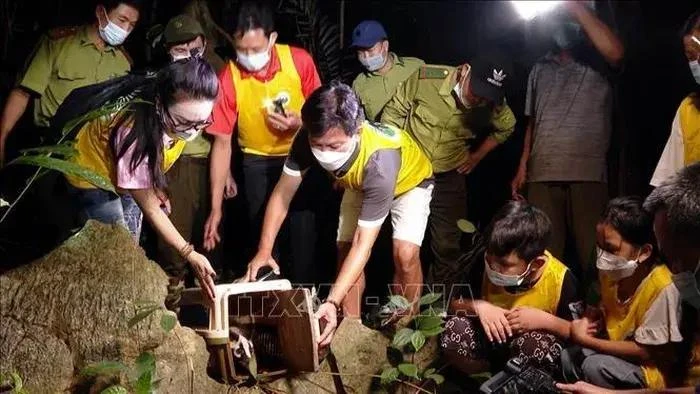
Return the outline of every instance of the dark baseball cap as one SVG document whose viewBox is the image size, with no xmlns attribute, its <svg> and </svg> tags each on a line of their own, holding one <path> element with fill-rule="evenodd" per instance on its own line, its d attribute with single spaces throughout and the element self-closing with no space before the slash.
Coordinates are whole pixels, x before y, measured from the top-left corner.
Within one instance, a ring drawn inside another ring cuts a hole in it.
<svg viewBox="0 0 700 394">
<path fill-rule="evenodd" d="M 189 15 L 182 14 L 172 18 L 167 24 L 163 32 L 164 42 L 167 45 L 177 44 L 193 40 L 199 36 L 206 36 L 201 25 L 198 21 Z"/>
<path fill-rule="evenodd" d="M 378 21 L 372 20 L 365 20 L 356 26 L 352 34 L 352 47 L 369 48 L 381 41 L 388 38 L 387 34 L 383 26 Z"/>
<path fill-rule="evenodd" d="M 511 63 L 503 54 L 497 53 L 491 53 L 475 58 L 470 64 L 470 87 L 472 94 L 486 99 L 498 105 L 502 104 L 505 94 L 505 89 L 507 85 L 512 77 L 512 67 Z"/>
</svg>

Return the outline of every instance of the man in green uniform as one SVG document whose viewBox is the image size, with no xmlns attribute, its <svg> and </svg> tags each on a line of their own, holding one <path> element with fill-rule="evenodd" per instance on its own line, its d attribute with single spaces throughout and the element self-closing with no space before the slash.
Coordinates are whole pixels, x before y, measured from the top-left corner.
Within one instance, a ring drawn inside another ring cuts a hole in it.
<svg viewBox="0 0 700 394">
<path fill-rule="evenodd" d="M 444 286 L 448 295 L 459 268 L 456 263 L 460 255 L 459 242 L 461 234 L 456 224 L 457 220 L 466 216 L 466 193 L 465 176 L 492 150 L 512 134 L 516 120 L 504 99 L 504 87 L 511 74 L 508 63 L 495 53 L 458 67 L 425 65 L 409 78 L 385 107 L 381 122 L 406 130 L 419 142 L 426 153 L 431 159 L 436 179 L 429 224 L 434 261 L 429 271 L 427 283 Z M 478 132 L 483 130 L 490 133 L 476 149 L 470 149 Z"/>
<path fill-rule="evenodd" d="M 92 24 L 78 27 L 54 29 L 41 39 L 17 87 L 13 89 L 7 99 L 0 121 L 0 167 L 4 161 L 6 140 L 25 111 L 31 98 L 35 98 L 34 107 L 34 124 L 41 128 L 46 128 L 61 103 L 73 89 L 101 82 L 128 73 L 131 67 L 130 59 L 121 46 L 139 19 L 139 0 L 105 0 L 96 7 L 96 21 Z"/>
<path fill-rule="evenodd" d="M 372 20 L 367 20 L 360 23 L 354 30 L 352 36 L 352 47 L 356 49 L 358 59 L 366 71 L 358 75 L 354 81 L 352 87 L 361 100 L 367 119 L 371 121 L 379 121 L 383 108 L 407 79 L 425 63 L 421 59 L 410 57 L 400 57 L 389 51 L 389 43 L 386 31 L 379 22 Z"/>
</svg>

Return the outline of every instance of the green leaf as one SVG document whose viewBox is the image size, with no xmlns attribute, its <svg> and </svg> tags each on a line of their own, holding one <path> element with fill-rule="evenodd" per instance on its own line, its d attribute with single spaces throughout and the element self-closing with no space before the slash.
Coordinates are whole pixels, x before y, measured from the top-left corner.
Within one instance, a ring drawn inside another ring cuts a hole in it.
<svg viewBox="0 0 700 394">
<path fill-rule="evenodd" d="M 146 371 L 146 372 L 139 376 L 138 380 L 134 386 L 134 390 L 135 394 L 149 394 L 153 391 L 152 384 L 152 374 L 150 371 Z"/>
<path fill-rule="evenodd" d="M 414 321 L 418 330 L 428 330 L 437 327 L 441 326 L 443 322 L 442 318 L 436 316 L 422 315 L 414 317 Z"/>
<path fill-rule="evenodd" d="M 471 234 L 476 232 L 476 228 L 473 223 L 472 223 L 465 219 L 460 219 L 456 222 L 457 226 L 462 232 L 466 233 Z"/>
<path fill-rule="evenodd" d="M 430 305 L 442 298 L 442 294 L 440 293 L 431 293 L 423 295 L 420 299 L 420 304 L 421 306 Z"/>
<path fill-rule="evenodd" d="M 141 321 L 145 319 L 149 316 L 155 311 L 160 309 L 160 306 L 154 306 L 150 307 L 147 307 L 140 309 L 138 313 L 128 321 L 128 327 L 131 328 L 133 327 Z"/>
<path fill-rule="evenodd" d="M 166 309 L 161 316 L 160 324 L 162 329 L 168 333 L 174 328 L 177 322 L 177 317 L 175 313 L 171 311 L 167 310 Z"/>
<path fill-rule="evenodd" d="M 411 344 L 412 344 L 415 351 L 419 351 L 424 345 L 426 341 L 426 337 L 424 335 L 421 331 L 414 331 L 411 337 Z"/>
<path fill-rule="evenodd" d="M 411 303 L 404 297 L 400 295 L 393 295 L 389 297 L 389 304 L 396 307 L 400 309 L 408 309 L 411 307 Z"/>
<path fill-rule="evenodd" d="M 444 308 L 431 306 L 428 310 L 428 314 L 432 316 L 436 316 L 442 318 L 442 316 L 439 316 L 445 312 L 445 310 Z"/>
<path fill-rule="evenodd" d="M 445 379 L 442 375 L 438 374 L 431 374 L 425 377 L 428 379 L 431 379 L 435 381 L 437 385 L 442 385 L 440 384 L 444 383 Z"/>
<path fill-rule="evenodd" d="M 411 341 L 412 333 L 413 335 L 414 330 L 410 328 L 404 328 L 395 333 L 392 343 L 392 346 L 401 349 Z"/>
<path fill-rule="evenodd" d="M 248 361 L 248 369 L 252 377 L 257 380 L 258 370 L 257 363 L 257 359 L 255 354 L 254 351 L 253 351 L 249 360 Z"/>
<path fill-rule="evenodd" d="M 428 377 L 428 376 L 433 374 L 437 371 L 436 370 L 435 368 L 430 368 L 426 370 L 425 370 L 422 375 L 424 377 Z"/>
<path fill-rule="evenodd" d="M 445 330 L 443 327 L 438 326 L 434 328 L 425 330 L 421 330 L 422 334 L 427 338 L 439 335 L 441 333 Z"/>
<path fill-rule="evenodd" d="M 7 165 L 16 165 L 18 164 L 31 165 L 54 170 L 70 176 L 81 178 L 97 187 L 108 191 L 115 192 L 115 189 L 110 180 L 99 174 L 91 170 L 72 162 L 42 155 L 36 156 L 30 154 L 25 156 L 20 156 Z"/>
<path fill-rule="evenodd" d="M 123 371 L 127 370 L 127 366 L 120 362 L 114 361 L 103 361 L 90 365 L 82 369 L 81 374 L 84 376 L 92 377 L 95 376 L 115 376 L 119 374 Z"/>
<path fill-rule="evenodd" d="M 66 158 L 74 157 L 78 152 L 77 151 L 71 142 L 66 142 L 61 144 L 53 145 L 41 146 L 25 149 L 20 151 L 23 155 L 34 154 L 53 154 L 63 156 Z"/>
<path fill-rule="evenodd" d="M 136 377 L 140 377 L 147 373 L 155 374 L 156 362 L 155 356 L 149 352 L 142 352 L 135 361 L 134 370 Z"/>
<path fill-rule="evenodd" d="M 127 389 L 120 385 L 113 385 L 101 391 L 101 394 L 128 394 L 128 393 Z"/>
<path fill-rule="evenodd" d="M 388 368 L 383 371 L 381 375 L 381 384 L 383 385 L 387 385 L 395 381 L 399 378 L 400 374 L 399 370 L 397 368 L 391 367 L 393 368 Z"/>
<path fill-rule="evenodd" d="M 418 369 L 416 365 L 409 363 L 403 363 L 398 366 L 398 370 L 405 376 L 418 379 Z"/>
</svg>

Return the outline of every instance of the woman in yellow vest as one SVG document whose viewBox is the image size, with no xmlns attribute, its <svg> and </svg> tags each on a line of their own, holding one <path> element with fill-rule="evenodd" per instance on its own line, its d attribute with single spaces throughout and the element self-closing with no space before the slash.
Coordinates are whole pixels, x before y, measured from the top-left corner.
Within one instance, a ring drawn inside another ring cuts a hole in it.
<svg viewBox="0 0 700 394">
<path fill-rule="evenodd" d="M 433 185 L 432 168 L 430 162 L 418 145 L 406 132 L 392 127 L 364 121 L 364 113 L 358 98 L 349 86 L 338 81 L 319 87 L 308 99 L 301 110 L 304 127 L 296 136 L 280 177 L 267 205 L 258 253 L 248 266 L 247 280 L 255 280 L 260 267 L 270 266 L 279 274 L 279 267 L 272 257 L 272 247 L 294 196 L 310 168 L 318 164 L 344 186 L 345 190 L 341 205 L 337 238 L 339 273 L 326 301 L 319 308 L 317 316 L 328 324 L 319 339 L 321 346 L 329 344 L 337 322 L 337 313 L 342 302 L 346 317 L 359 318 L 360 299 L 364 285 L 363 270 L 383 222 L 391 212 L 395 272 L 392 291 L 403 295 L 411 301 L 418 301 L 423 285 L 419 254 L 428 218 Z"/>
<path fill-rule="evenodd" d="M 449 311 L 456 316 L 446 322 L 441 341 L 441 347 L 448 362 L 455 368 L 466 374 L 478 373 L 490 370 L 494 372 L 501 370 L 509 358 L 518 357 L 525 363 L 553 373 L 558 369 L 563 340 L 568 337 L 570 321 L 580 313 L 581 302 L 578 296 L 576 280 L 566 266 L 545 250 L 551 234 L 551 221 L 542 211 L 524 202 L 510 201 L 496 214 L 485 234 L 484 264 L 475 264 L 465 275 L 464 291 L 452 298 Z"/>
<path fill-rule="evenodd" d="M 78 132 L 75 145 L 78 152 L 72 160 L 77 164 L 110 179 L 117 190 L 116 194 L 97 188 L 86 179 L 66 176 L 83 220 L 94 219 L 102 222 L 120 224 L 126 227 L 138 242 L 143 212 L 157 233 L 170 245 L 180 251 L 181 256 L 190 263 L 206 294 L 213 299 L 213 270 L 208 260 L 180 235 L 171 222 L 166 212 L 168 203 L 165 191 L 166 186 L 164 174 L 180 155 L 186 142 L 195 138 L 210 122 L 210 116 L 218 90 L 218 81 L 215 73 L 207 62 L 197 57 L 171 63 L 159 72 L 157 76 L 138 89 L 134 97 L 116 112 L 88 121 Z"/>
<path fill-rule="evenodd" d="M 599 307 L 603 317 L 599 323 L 602 329 L 600 335 L 591 334 L 589 327 L 596 323 L 591 313 L 571 324 L 571 342 L 580 346 L 583 350 L 567 349 L 564 359 L 565 375 L 568 380 L 583 380 L 596 385 L 608 388 L 647 388 L 660 389 L 666 387 L 670 361 L 677 344 L 682 338 L 679 327 L 679 293 L 672 281 L 672 274 L 666 265 L 660 262 L 655 251 L 653 231 L 653 217 L 643 209 L 643 199 L 636 197 L 622 197 L 611 200 L 596 228 L 597 234 L 598 256 L 596 265 L 599 271 L 601 301 Z"/>
<path fill-rule="evenodd" d="M 694 92 L 687 96 L 680 105 L 673 120 L 671 133 L 658 163 L 650 184 L 657 187 L 664 181 L 684 167 L 693 163 L 700 161 L 700 11 L 696 11 L 686 22 L 682 30 L 685 55 L 689 63 L 689 67 L 696 83 Z"/>
</svg>

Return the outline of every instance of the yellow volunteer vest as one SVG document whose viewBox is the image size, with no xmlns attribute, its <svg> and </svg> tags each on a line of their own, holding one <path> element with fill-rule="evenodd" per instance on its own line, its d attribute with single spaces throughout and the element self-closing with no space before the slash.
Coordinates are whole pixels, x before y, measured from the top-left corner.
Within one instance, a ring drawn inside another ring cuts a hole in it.
<svg viewBox="0 0 700 394">
<path fill-rule="evenodd" d="M 656 265 L 636 289 L 630 300 L 626 304 L 622 304 L 618 301 L 617 290 L 615 283 L 607 279 L 604 274 L 600 276 L 602 309 L 605 316 L 606 329 L 610 340 L 615 341 L 626 341 L 642 323 L 646 313 L 662 290 L 672 283 L 672 275 L 666 264 Z M 663 376 L 652 360 L 644 362 L 641 366 L 648 388 L 659 389 L 667 387 Z"/>
<path fill-rule="evenodd" d="M 89 169 L 109 179 L 113 185 L 117 186 L 116 169 L 109 143 L 112 127 L 119 120 L 119 112 L 117 115 L 102 117 L 87 122 L 77 133 L 75 146 L 77 153 L 70 161 Z M 179 157 L 187 142 L 177 139 L 171 146 L 166 148 L 163 153 L 163 170 L 167 171 Z M 81 178 L 65 175 L 69 183 L 78 188 L 88 189 L 97 188 L 93 185 Z"/>
<path fill-rule="evenodd" d="M 364 169 L 372 154 L 381 149 L 400 149 L 402 163 L 398 176 L 393 196 L 398 196 L 417 186 L 426 179 L 432 177 L 432 167 L 430 161 L 417 144 L 405 131 L 387 125 L 365 121 L 360 128 L 359 152 L 357 157 L 347 173 L 336 180 L 344 187 L 353 190 L 361 190 L 364 178 Z"/>
<path fill-rule="evenodd" d="M 684 152 L 684 162 L 686 166 L 696 162 L 700 161 L 700 112 L 693 103 L 693 97 L 686 97 L 681 104 L 679 108 L 680 125 L 683 138 Z"/>
<path fill-rule="evenodd" d="M 274 100 L 283 100 L 285 111 L 291 111 L 300 114 L 305 98 L 302 91 L 301 80 L 295 65 L 288 45 L 276 44 L 275 48 L 281 67 L 271 80 L 262 82 L 252 77 L 242 79 L 240 71 L 234 61 L 230 63 L 236 95 L 236 99 L 238 114 L 238 142 L 244 152 L 266 156 L 286 156 L 290 149 L 295 134 L 288 131 L 279 131 L 269 126 L 266 121 L 267 112 L 274 112 Z"/>
<path fill-rule="evenodd" d="M 525 291 L 514 294 L 510 293 L 503 287 L 492 285 L 485 272 L 482 279 L 482 290 L 483 299 L 492 304 L 505 309 L 510 309 L 519 306 L 526 306 L 536 308 L 551 314 L 555 315 L 558 307 L 564 278 L 568 268 L 547 251 L 545 253 L 548 259 L 545 265 L 543 273 L 533 287 Z"/>
</svg>

